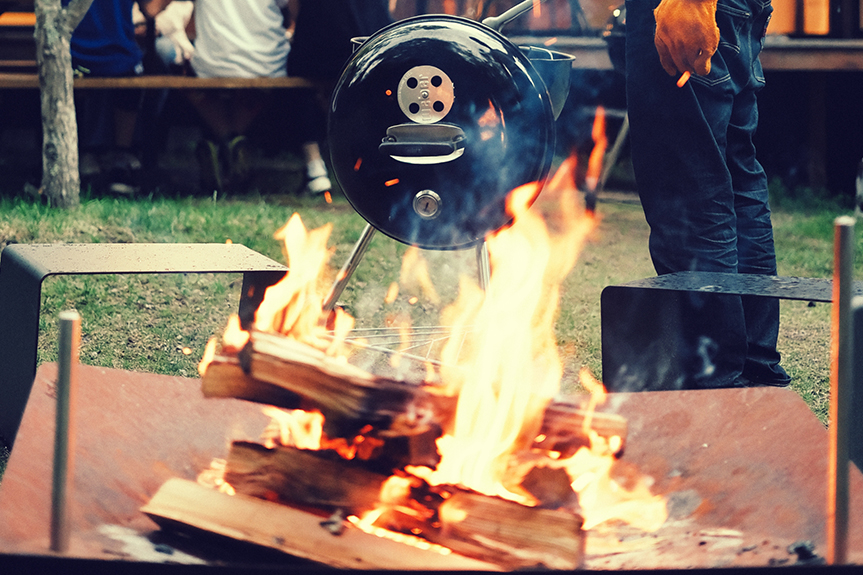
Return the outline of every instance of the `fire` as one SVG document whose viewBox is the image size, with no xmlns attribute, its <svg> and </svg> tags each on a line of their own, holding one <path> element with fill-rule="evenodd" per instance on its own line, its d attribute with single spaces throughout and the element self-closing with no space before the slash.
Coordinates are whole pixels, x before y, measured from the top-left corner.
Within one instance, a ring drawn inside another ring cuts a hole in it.
<svg viewBox="0 0 863 575">
<path fill-rule="evenodd" d="M 598 106 L 596 112 L 592 132 L 592 138 L 594 146 L 589 157 L 587 171 L 585 178 L 585 183 L 589 191 L 595 191 L 601 176 L 603 161 L 608 142 L 606 132 L 605 110 L 602 106 Z"/>
<path fill-rule="evenodd" d="M 593 220 L 582 212 L 576 213 L 575 186 L 565 185 L 567 178 L 556 176 L 544 197 L 556 200 L 556 209 L 567 217 L 555 219 L 553 228 L 547 225 L 538 209 L 528 209 L 540 190 L 539 184 L 529 184 L 513 190 L 508 201 L 508 211 L 515 218 L 512 225 L 487 237 L 492 273 L 485 294 L 476 285 L 462 280 L 460 297 L 447 311 L 447 323 L 457 328 L 473 324 L 475 333 L 465 342 L 451 340 L 443 351 L 442 379 L 459 398 L 453 429 L 438 442 L 443 461 L 428 479 L 434 484 L 447 483 L 464 485 L 479 492 L 501 496 L 528 503 L 523 494 L 513 492 L 505 486 L 509 459 L 514 453 L 528 449 L 536 436 L 545 406 L 558 391 L 562 370 L 554 334 L 554 321 L 561 283 L 574 264 L 583 241 L 593 227 Z"/>
<path fill-rule="evenodd" d="M 271 421 L 262 434 L 265 448 L 273 448 L 280 445 L 308 450 L 333 450 L 346 460 L 356 459 L 367 460 L 377 455 L 377 450 L 384 444 L 381 440 L 367 435 L 374 429 L 367 425 L 349 440 L 344 438 L 329 438 L 323 431 L 324 415 L 318 410 L 306 411 L 301 409 L 287 410 L 271 406 L 266 406 L 261 409 L 265 415 L 271 417 Z"/>
<path fill-rule="evenodd" d="M 424 296 L 427 300 L 435 304 L 440 303 L 440 298 L 430 278 L 427 261 L 423 258 L 419 249 L 414 246 L 410 246 L 403 256 L 402 265 L 400 273 L 399 284 L 410 293 L 419 293 Z"/>
<path fill-rule="evenodd" d="M 442 459 L 436 469 L 408 468 L 404 471 L 426 480 L 430 485 L 459 485 L 489 495 L 496 495 L 531 506 L 539 502 L 519 485 L 528 469 L 518 472 L 527 453 L 531 465 L 565 470 L 578 499 L 586 530 L 614 517 L 646 530 L 656 530 L 668 517 L 663 498 L 650 494 L 650 480 L 633 476 L 623 483 L 615 478 L 615 454 L 620 451 L 621 437 L 603 438 L 592 430 L 587 416 L 584 429 L 591 443 L 567 458 L 561 453 L 533 450 L 547 405 L 558 392 L 563 371 L 554 329 L 561 288 L 595 223 L 594 214 L 583 209 L 575 184 L 576 160 L 574 156 L 562 162 L 540 197 L 541 183 L 531 183 L 514 189 L 507 199 L 507 209 L 514 222 L 486 238 L 492 274 L 484 291 L 474 281 L 462 278 L 458 299 L 444 310 L 441 322 L 465 337 L 451 337 L 442 350 L 439 377 L 445 392 L 458 398 L 454 418 L 437 444 Z M 318 288 L 331 251 L 327 246 L 331 225 L 308 231 L 296 214 L 273 236 L 283 242 L 291 273 L 268 289 L 253 322 L 256 330 L 280 333 L 337 356 L 348 333 L 353 329 L 353 318 L 337 308 L 330 335 L 322 319 L 323 292 Z M 346 459 L 371 459 L 383 445 L 368 425 L 350 438 L 328 438 L 324 432 L 324 416 L 318 411 L 286 410 L 270 407 L 264 410 L 273 420 L 265 433 L 266 445 L 290 445 L 302 449 L 333 449 Z M 419 249 L 407 249 L 400 276 L 401 288 L 415 298 L 420 295 L 436 303 L 440 302 Z M 223 348 L 241 349 L 250 338 L 234 316 L 223 337 Z M 586 371 L 581 372 L 581 384 L 591 393 L 590 410 L 605 401 L 605 389 Z M 594 134 L 599 149 L 604 138 L 604 116 L 598 111 Z M 392 325 L 401 331 L 404 353 L 409 339 L 409 325 L 396 318 Z M 392 303 L 399 295 L 400 285 L 390 285 L 387 302 Z M 212 341 L 201 363 L 203 370 L 216 347 Z M 374 522 L 365 518 L 358 523 L 370 525 Z"/>
</svg>

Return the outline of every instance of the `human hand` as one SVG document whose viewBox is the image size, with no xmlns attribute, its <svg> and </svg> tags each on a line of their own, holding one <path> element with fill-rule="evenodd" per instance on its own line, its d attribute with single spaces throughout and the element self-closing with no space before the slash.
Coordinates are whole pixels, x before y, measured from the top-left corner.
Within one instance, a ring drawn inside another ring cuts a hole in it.
<svg viewBox="0 0 863 575">
<path fill-rule="evenodd" d="M 687 71 L 705 76 L 710 70 L 710 58 L 717 51 L 720 35 L 716 20 L 716 12 L 717 0 L 662 0 L 654 12 L 656 22 L 655 43 L 662 67 L 670 76 Z"/>
<path fill-rule="evenodd" d="M 190 61 L 195 51 L 194 46 L 189 39 L 184 30 L 178 30 L 167 36 L 172 43 L 175 50 L 175 58 L 174 63 L 179 65 L 186 61 Z"/>
<path fill-rule="evenodd" d="M 194 5 L 194 2 L 173 2 L 155 17 L 155 23 L 157 32 L 171 41 L 175 50 L 175 64 L 182 64 L 184 60 L 190 60 L 195 50 L 186 33 L 186 27 L 191 18 Z"/>
</svg>

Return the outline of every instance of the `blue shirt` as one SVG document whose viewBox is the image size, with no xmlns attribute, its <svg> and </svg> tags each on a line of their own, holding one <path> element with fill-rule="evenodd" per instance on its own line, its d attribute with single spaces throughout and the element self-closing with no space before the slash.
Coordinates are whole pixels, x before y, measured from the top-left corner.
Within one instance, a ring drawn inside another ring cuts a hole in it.
<svg viewBox="0 0 863 575">
<path fill-rule="evenodd" d="M 132 20 L 132 8 L 135 0 L 93 0 L 87 13 L 73 33 L 71 40 L 71 52 L 73 69 L 79 69 L 87 75 L 98 76 L 126 76 L 138 74 L 142 71 L 142 52 L 136 41 L 134 27 Z M 63 0 L 63 5 L 68 4 L 69 0 Z"/>
</svg>

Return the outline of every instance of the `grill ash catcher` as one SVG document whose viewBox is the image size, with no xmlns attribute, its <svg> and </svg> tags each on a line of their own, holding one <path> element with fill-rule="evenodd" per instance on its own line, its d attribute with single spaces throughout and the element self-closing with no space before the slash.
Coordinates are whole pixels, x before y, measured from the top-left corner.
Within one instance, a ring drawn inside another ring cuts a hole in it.
<svg viewBox="0 0 863 575">
<path fill-rule="evenodd" d="M 480 22 L 448 15 L 420 16 L 399 21 L 354 44 L 356 48 L 334 90 L 329 111 L 328 128 L 332 169 L 350 204 L 368 222 L 323 306 L 332 309 L 377 230 L 400 242 L 426 249 L 477 249 L 481 286 L 488 276 L 488 261 L 483 237 L 511 222 L 505 208 L 506 195 L 520 185 L 546 180 L 554 152 L 554 123 L 568 95 L 572 56 L 540 48 L 515 46 L 498 31 L 508 22 L 532 8 L 534 0 L 525 0 L 497 17 Z"/>
</svg>

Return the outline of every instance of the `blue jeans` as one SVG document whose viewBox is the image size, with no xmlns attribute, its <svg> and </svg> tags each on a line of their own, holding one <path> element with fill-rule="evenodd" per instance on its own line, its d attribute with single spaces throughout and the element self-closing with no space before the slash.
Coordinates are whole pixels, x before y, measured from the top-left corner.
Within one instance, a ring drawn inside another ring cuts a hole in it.
<svg viewBox="0 0 863 575">
<path fill-rule="evenodd" d="M 641 201 L 650 230 L 649 249 L 657 274 L 697 271 L 776 275 L 776 266 L 766 176 L 756 157 L 752 139 L 758 120 L 756 93 L 765 84 L 758 56 L 772 9 L 769 0 L 719 0 L 717 18 L 721 39 L 708 76 L 693 76 L 682 89 L 662 68 L 653 42 L 655 25 L 653 11 L 659 0 L 626 0 L 626 33 L 627 103 L 631 126 L 632 160 Z M 686 387 L 721 387 L 739 384 L 741 374 L 755 382 L 785 384 L 790 379 L 780 365 L 776 347 L 779 319 L 779 301 L 772 298 L 691 294 L 684 329 L 688 352 L 682 360 L 688 363 Z"/>
</svg>

